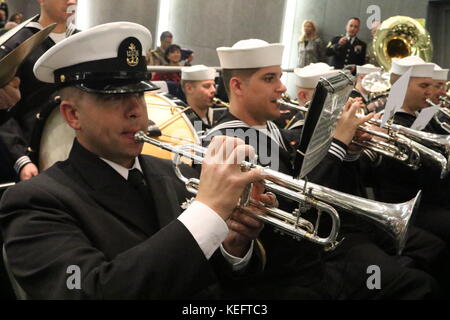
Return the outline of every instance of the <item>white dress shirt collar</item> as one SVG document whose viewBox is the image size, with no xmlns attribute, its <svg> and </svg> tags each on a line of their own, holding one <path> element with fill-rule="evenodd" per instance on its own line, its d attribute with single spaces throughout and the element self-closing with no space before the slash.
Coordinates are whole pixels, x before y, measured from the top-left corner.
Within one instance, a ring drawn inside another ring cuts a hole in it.
<svg viewBox="0 0 450 320">
<path fill-rule="evenodd" d="M 129 169 L 122 166 L 116 163 L 106 159 L 100 157 L 100 159 L 101 159 L 109 165 L 123 177 L 124 177 L 125 180 L 128 180 L 128 177 L 129 171 L 136 168 L 137 169 L 142 173 L 143 173 L 138 157 L 135 158 L 134 165 Z"/>
</svg>

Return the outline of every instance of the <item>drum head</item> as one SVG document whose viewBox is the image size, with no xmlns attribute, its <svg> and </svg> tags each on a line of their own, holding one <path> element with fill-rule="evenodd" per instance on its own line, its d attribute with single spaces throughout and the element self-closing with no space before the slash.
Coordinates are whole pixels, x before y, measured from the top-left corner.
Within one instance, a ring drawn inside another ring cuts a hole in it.
<svg viewBox="0 0 450 320">
<path fill-rule="evenodd" d="M 200 144 L 200 140 L 194 129 L 193 125 L 185 114 L 190 108 L 182 105 L 178 105 L 176 101 L 163 94 L 150 91 L 145 94 L 148 116 L 150 120 L 152 120 L 161 131 L 163 135 L 156 138 L 159 140 L 173 145 L 188 144 Z M 168 159 L 172 159 L 172 153 L 146 143 L 143 150 L 143 154 L 151 155 L 159 158 Z"/>
<path fill-rule="evenodd" d="M 62 161 L 67 159 L 75 136 L 75 132 L 64 120 L 59 111 L 59 106 L 53 109 L 46 121 L 41 137 L 39 151 L 39 168 L 41 171 L 48 168 L 58 161 Z"/>
</svg>

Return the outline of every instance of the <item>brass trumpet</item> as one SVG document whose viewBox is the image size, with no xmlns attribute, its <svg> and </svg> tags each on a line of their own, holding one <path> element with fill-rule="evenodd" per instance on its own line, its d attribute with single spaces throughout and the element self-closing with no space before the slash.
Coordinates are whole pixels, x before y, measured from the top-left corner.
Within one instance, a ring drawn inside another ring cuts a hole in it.
<svg viewBox="0 0 450 320">
<path fill-rule="evenodd" d="M 359 127 L 358 130 L 380 138 L 383 140 L 376 140 L 372 139 L 367 141 L 352 140 L 353 143 L 363 148 L 370 150 L 374 152 L 401 162 L 416 171 L 421 165 L 423 161 L 427 161 L 433 165 L 437 165 L 441 173 L 441 179 L 448 174 L 450 161 L 448 156 L 443 156 L 438 152 L 431 149 L 421 143 L 420 139 L 415 140 L 400 131 L 398 125 L 389 124 L 385 127 L 389 131 L 386 133 L 369 129 L 362 126 Z M 309 108 L 296 106 L 279 98 L 278 103 L 298 110 L 303 113 L 305 118 Z M 371 119 L 368 124 L 380 126 L 381 121 L 377 119 Z M 413 129 L 405 128 L 411 130 Z"/>
<path fill-rule="evenodd" d="M 240 165 L 243 171 L 257 168 L 263 170 L 266 176 L 265 183 L 266 189 L 280 196 L 296 201 L 299 205 L 299 209 L 291 213 L 277 209 L 264 207 L 265 216 L 254 216 L 271 225 L 277 230 L 288 234 L 297 239 L 302 238 L 324 246 L 324 250 L 332 250 L 338 243 L 337 238 L 340 226 L 340 218 L 334 206 L 352 213 L 366 217 L 377 223 L 395 239 L 398 254 L 401 254 L 405 244 L 407 230 L 410 218 L 417 208 L 419 203 L 421 192 L 419 191 L 415 198 L 407 202 L 398 204 L 389 204 L 366 199 L 344 193 L 312 183 L 307 183 L 303 180 L 297 180 L 288 175 L 244 161 Z M 190 192 L 197 193 L 199 179 L 189 179 L 183 176 L 179 167 L 183 156 L 201 164 L 206 149 L 197 145 L 183 145 L 173 146 L 150 137 L 142 131 L 135 133 L 135 140 L 139 142 L 145 142 L 174 153 L 173 163 L 176 175 L 183 181 Z M 332 227 L 328 236 L 322 237 L 317 236 L 322 212 L 328 213 L 332 221 Z M 310 207 L 316 208 L 318 212 L 317 220 L 315 225 L 301 218 L 300 214 Z M 243 207 L 249 203 L 256 203 L 247 196 L 251 193 L 247 190 L 241 198 L 240 203 Z M 262 203 L 257 205 L 261 207 Z"/>
<path fill-rule="evenodd" d="M 216 97 L 214 97 L 213 100 L 213 102 L 215 105 L 224 107 L 229 108 L 229 103 L 227 103 Z"/>
<path fill-rule="evenodd" d="M 441 102 L 441 106 L 442 105 L 433 117 L 436 123 L 444 130 L 450 134 L 450 109 L 446 106 L 450 106 L 450 98 L 442 96 L 438 98 Z M 431 105 L 435 105 L 428 99 L 427 102 Z"/>
<path fill-rule="evenodd" d="M 370 134 L 384 139 L 386 141 L 371 140 L 367 143 L 354 141 L 354 143 L 378 153 L 392 158 L 402 162 L 413 169 L 418 169 L 424 161 L 432 166 L 437 166 L 440 172 L 440 178 L 442 179 L 448 175 L 450 168 L 450 136 L 427 133 L 391 123 L 387 123 L 383 126 L 387 131 L 387 133 L 381 132 L 360 127 L 361 130 Z M 381 120 L 377 119 L 371 119 L 368 123 L 376 126 L 381 127 Z"/>
</svg>

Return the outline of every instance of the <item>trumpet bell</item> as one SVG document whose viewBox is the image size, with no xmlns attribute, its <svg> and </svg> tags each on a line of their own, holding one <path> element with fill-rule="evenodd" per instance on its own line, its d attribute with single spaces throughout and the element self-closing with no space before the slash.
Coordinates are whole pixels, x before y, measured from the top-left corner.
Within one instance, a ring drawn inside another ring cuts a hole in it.
<svg viewBox="0 0 450 320">
<path fill-rule="evenodd" d="M 398 204 L 390 205 L 391 206 L 382 219 L 381 218 L 380 224 L 395 240 L 397 247 L 397 253 L 401 254 L 405 246 L 407 238 L 407 233 L 410 219 L 418 209 L 419 207 L 421 196 L 421 191 L 419 191 L 414 199 L 411 200 L 402 204 Z M 397 214 L 393 214 L 394 211 Z"/>
</svg>

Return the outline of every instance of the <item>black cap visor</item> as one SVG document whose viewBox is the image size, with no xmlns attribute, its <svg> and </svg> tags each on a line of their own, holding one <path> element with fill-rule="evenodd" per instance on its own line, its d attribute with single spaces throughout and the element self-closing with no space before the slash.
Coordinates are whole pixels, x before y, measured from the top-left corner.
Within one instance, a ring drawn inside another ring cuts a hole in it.
<svg viewBox="0 0 450 320">
<path fill-rule="evenodd" d="M 89 93 L 110 94 L 117 94 L 138 93 L 142 92 L 156 90 L 160 88 L 150 81 L 142 80 L 133 82 L 127 81 L 117 81 L 105 83 L 97 82 L 88 82 L 78 83 L 74 85 L 80 89 Z"/>
</svg>

